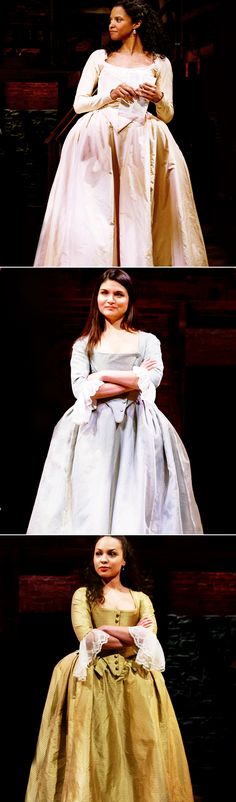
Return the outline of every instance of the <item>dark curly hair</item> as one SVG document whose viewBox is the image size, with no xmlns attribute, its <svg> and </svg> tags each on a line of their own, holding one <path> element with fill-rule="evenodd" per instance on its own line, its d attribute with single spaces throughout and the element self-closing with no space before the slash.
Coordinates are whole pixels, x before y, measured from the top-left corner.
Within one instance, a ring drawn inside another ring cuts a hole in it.
<svg viewBox="0 0 236 802">
<path fill-rule="evenodd" d="M 163 26 L 157 12 L 148 4 L 139 0 L 124 0 L 120 3 L 118 1 L 109 6 L 111 9 L 117 6 L 121 6 L 134 23 L 141 21 L 141 24 L 138 30 L 138 34 L 145 52 L 149 54 L 158 55 L 163 58 L 170 53 L 170 43 L 166 34 Z M 106 51 L 108 55 L 121 47 L 122 41 L 114 42 L 110 41 L 106 47 Z"/>
<path fill-rule="evenodd" d="M 122 571 L 122 584 L 131 589 L 145 592 L 151 595 L 152 591 L 152 585 L 151 580 L 149 577 L 142 574 L 137 563 L 133 549 L 129 540 L 124 536 L 114 535 L 113 537 L 121 542 L 123 554 L 126 564 Z M 84 580 L 86 587 L 86 593 L 87 599 L 90 605 L 98 603 L 103 604 L 105 600 L 103 591 L 104 587 L 102 580 L 96 572 L 93 563 L 93 558 L 94 552 L 97 542 L 101 539 L 102 535 L 93 539 L 93 549 L 90 562 L 84 572 Z"/>
<path fill-rule="evenodd" d="M 91 301 L 90 310 L 89 315 L 81 336 L 82 337 L 88 336 L 87 353 L 90 359 L 93 349 L 100 340 L 100 339 L 105 327 L 105 318 L 99 311 L 97 301 L 97 297 L 99 289 L 102 283 L 108 280 L 116 281 L 126 288 L 129 296 L 129 305 L 121 323 L 121 328 L 134 331 L 138 328 L 136 316 L 134 308 L 135 296 L 134 287 L 130 275 L 123 270 L 118 268 L 110 268 L 103 272 L 99 277 L 95 285 Z"/>
</svg>

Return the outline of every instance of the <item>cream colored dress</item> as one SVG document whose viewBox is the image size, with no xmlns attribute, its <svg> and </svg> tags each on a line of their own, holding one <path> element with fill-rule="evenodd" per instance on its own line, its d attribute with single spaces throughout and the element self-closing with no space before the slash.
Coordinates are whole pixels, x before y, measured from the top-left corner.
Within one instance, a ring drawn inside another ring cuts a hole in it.
<svg viewBox="0 0 236 802">
<path fill-rule="evenodd" d="M 189 771 L 179 728 L 163 677 L 163 653 L 155 634 L 157 630 L 153 606 L 148 596 L 141 592 L 131 591 L 136 606 L 134 611 L 107 610 L 99 604 L 89 607 L 86 597 L 86 588 L 81 588 L 75 592 L 72 602 L 72 622 L 80 644 L 80 657 L 76 651 L 62 659 L 54 669 L 43 715 L 36 753 L 31 769 L 25 802 L 193 802 L 193 798 Z M 102 645 L 107 639 L 107 634 L 96 629 L 103 624 L 129 626 L 135 645 L 123 649 L 119 654 L 101 652 Z M 139 620 L 146 615 L 151 616 L 153 621 L 152 631 L 137 626 Z"/>
<path fill-rule="evenodd" d="M 157 57 L 151 65 L 125 69 L 106 61 L 106 50 L 97 50 L 88 59 L 79 82 L 74 104 L 75 112 L 83 115 L 70 130 L 63 147 L 60 162 L 50 194 L 37 250 L 34 267 L 109 267 L 113 265 L 127 267 L 174 266 L 207 266 L 206 253 L 192 191 L 188 169 L 183 156 L 167 126 L 173 115 L 172 84 L 172 68 L 168 59 Z M 157 106 L 157 118 L 147 112 L 147 105 L 142 98 L 130 104 L 111 100 L 110 90 L 124 81 L 135 88 L 145 81 L 157 85 L 165 94 Z"/>
</svg>

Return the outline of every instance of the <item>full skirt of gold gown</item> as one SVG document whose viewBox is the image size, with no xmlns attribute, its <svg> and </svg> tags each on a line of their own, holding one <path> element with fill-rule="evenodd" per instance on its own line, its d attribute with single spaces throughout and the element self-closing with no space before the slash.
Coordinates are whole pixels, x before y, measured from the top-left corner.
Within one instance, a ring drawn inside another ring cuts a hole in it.
<svg viewBox="0 0 236 802">
<path fill-rule="evenodd" d="M 148 670 L 136 661 L 137 654 L 134 647 L 126 647 L 118 654 L 97 655 L 87 670 L 86 680 L 80 681 L 74 674 L 75 666 L 78 661 L 78 651 L 65 656 L 54 668 L 41 724 L 36 753 L 31 769 L 25 802 L 118 802 L 193 802 L 191 783 L 187 761 L 180 731 L 162 673 L 158 670 Z M 153 615 L 153 609 L 147 595 L 131 591 L 137 605 L 133 612 L 108 611 L 97 604 L 92 623 L 98 627 L 103 623 L 136 626 L 139 619 L 145 615 Z M 88 630 L 90 612 L 84 613 L 85 603 L 83 588 L 75 592 L 72 619 L 76 633 L 81 639 Z M 80 625 L 83 616 L 84 622 Z"/>
</svg>

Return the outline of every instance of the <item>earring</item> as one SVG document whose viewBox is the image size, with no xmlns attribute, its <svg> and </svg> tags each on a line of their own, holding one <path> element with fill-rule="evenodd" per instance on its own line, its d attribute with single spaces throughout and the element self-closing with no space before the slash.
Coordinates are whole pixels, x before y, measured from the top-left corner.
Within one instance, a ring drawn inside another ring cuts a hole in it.
<svg viewBox="0 0 236 802">
<path fill-rule="evenodd" d="M 135 36 L 136 32 L 136 29 L 133 29 L 133 33 Z"/>
</svg>

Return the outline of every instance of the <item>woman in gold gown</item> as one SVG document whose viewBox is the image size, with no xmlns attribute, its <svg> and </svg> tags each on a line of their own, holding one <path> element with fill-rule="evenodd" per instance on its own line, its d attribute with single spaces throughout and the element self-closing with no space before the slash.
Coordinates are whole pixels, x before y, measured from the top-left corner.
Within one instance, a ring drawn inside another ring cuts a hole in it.
<svg viewBox="0 0 236 802">
<path fill-rule="evenodd" d="M 188 766 L 178 725 L 162 674 L 165 666 L 164 654 L 156 635 L 157 628 L 154 611 L 150 598 L 144 593 L 134 589 L 135 583 L 132 579 L 132 552 L 125 537 L 106 536 L 97 538 L 92 565 L 88 572 L 87 587 L 81 587 L 74 594 L 72 601 L 72 623 L 80 644 L 80 649 L 62 659 L 54 669 L 43 715 L 36 753 L 31 769 L 25 802 L 128 802 L 193 802 L 193 798 Z"/>
</svg>

